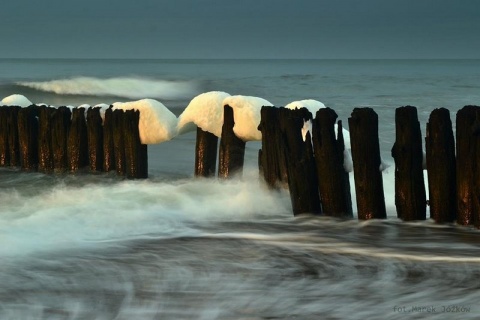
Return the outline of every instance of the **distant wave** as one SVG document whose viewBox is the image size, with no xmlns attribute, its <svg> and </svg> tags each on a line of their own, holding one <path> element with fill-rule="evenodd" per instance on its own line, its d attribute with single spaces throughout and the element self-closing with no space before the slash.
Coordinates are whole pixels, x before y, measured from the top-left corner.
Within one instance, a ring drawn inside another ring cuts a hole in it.
<svg viewBox="0 0 480 320">
<path fill-rule="evenodd" d="M 199 92 L 196 84 L 192 81 L 176 81 L 129 77 L 119 77 L 104 79 L 89 77 L 76 77 L 74 78 L 35 82 L 21 82 L 15 83 L 18 85 L 46 92 L 51 92 L 62 95 L 80 95 L 103 96 L 110 96 L 136 99 L 147 98 L 153 98 L 171 100 L 186 98 L 190 98 Z"/>
</svg>

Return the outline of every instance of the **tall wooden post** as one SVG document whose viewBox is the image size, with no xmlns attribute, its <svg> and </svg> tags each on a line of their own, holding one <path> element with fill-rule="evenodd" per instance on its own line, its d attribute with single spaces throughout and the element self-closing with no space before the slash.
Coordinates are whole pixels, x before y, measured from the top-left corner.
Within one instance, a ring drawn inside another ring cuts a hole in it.
<svg viewBox="0 0 480 320">
<path fill-rule="evenodd" d="M 20 150 L 18 130 L 18 113 L 21 108 L 18 106 L 11 106 L 8 110 L 7 128 L 8 134 L 8 145 L 10 165 L 15 167 L 20 166 Z"/>
<path fill-rule="evenodd" d="M 235 126 L 233 108 L 225 104 L 224 109 L 224 122 L 222 128 L 222 133 L 220 141 L 219 154 L 219 166 L 218 177 L 226 179 L 231 177 L 235 174 L 241 174 L 243 170 L 245 149 L 245 142 L 236 136 L 233 130 L 234 124 Z"/>
<path fill-rule="evenodd" d="M 88 158 L 88 139 L 86 122 L 85 115 L 85 108 L 75 108 L 73 110 L 70 130 L 67 143 L 68 168 L 71 172 L 75 172 L 81 168 L 88 166 L 89 163 Z"/>
<path fill-rule="evenodd" d="M 48 173 L 53 172 L 54 168 L 53 158 L 52 143 L 52 129 L 51 118 L 54 111 L 55 113 L 55 109 L 45 106 L 39 106 L 39 121 L 38 144 L 38 155 L 39 159 L 38 164 L 38 170 L 42 172 Z"/>
<path fill-rule="evenodd" d="M 52 147 L 54 170 L 62 172 L 66 170 L 68 162 L 67 149 L 67 144 L 68 138 L 71 122 L 71 112 L 69 108 L 63 106 L 53 110 L 51 121 Z"/>
<path fill-rule="evenodd" d="M 124 133 L 124 110 L 118 109 L 113 111 L 113 125 L 112 123 L 113 131 L 114 153 L 115 165 L 115 169 L 118 175 L 123 175 L 126 173 L 125 156 Z"/>
<path fill-rule="evenodd" d="M 395 162 L 395 201 L 398 217 L 406 221 L 426 219 L 426 195 L 423 174 L 423 155 L 421 131 L 416 108 L 412 106 L 404 106 L 396 109 L 395 117 L 396 125 L 396 140 L 391 152 Z"/>
<path fill-rule="evenodd" d="M 215 176 L 216 170 L 217 153 L 218 143 L 218 137 L 211 133 L 203 130 L 199 127 L 197 127 L 195 161 L 195 176 L 200 177 L 208 177 Z"/>
<path fill-rule="evenodd" d="M 104 153 L 103 160 L 104 158 L 103 171 L 108 172 L 115 169 L 115 163 L 114 140 L 114 123 L 112 106 L 105 111 L 103 126 L 103 149 Z"/>
<path fill-rule="evenodd" d="M 438 223 L 454 222 L 456 213 L 456 173 L 455 146 L 449 110 L 443 108 L 433 110 L 427 123 L 426 146 L 426 158 L 428 175 L 429 189 L 430 216 Z"/>
<path fill-rule="evenodd" d="M 38 122 L 36 118 L 37 114 L 37 107 L 32 105 L 28 107 L 20 109 L 18 113 L 18 132 L 20 151 L 20 158 L 21 168 L 25 170 L 36 170 L 38 165 L 38 149 L 37 145 L 38 131 Z"/>
<path fill-rule="evenodd" d="M 146 145 L 141 144 L 139 132 L 139 122 L 140 112 L 137 110 L 126 110 L 124 114 L 124 141 L 125 151 L 126 177 L 132 179 L 143 178 L 147 178 L 148 174 L 146 151 Z"/>
<path fill-rule="evenodd" d="M 358 211 L 358 219 L 365 220 L 374 218 L 379 219 L 386 218 L 386 212 L 382 174 L 380 170 L 381 161 L 378 134 L 378 115 L 372 108 L 355 108 L 352 113 L 349 119 L 349 125 L 351 137 L 351 148 L 353 161 L 356 195 Z"/>
<path fill-rule="evenodd" d="M 10 162 L 10 155 L 8 145 L 8 115 L 10 107 L 4 106 L 0 106 L 0 166 L 9 166 Z"/>
<path fill-rule="evenodd" d="M 92 171 L 103 171 L 103 132 L 102 119 L 100 113 L 100 108 L 89 108 L 87 111 L 87 129 L 89 161 L 90 169 Z"/>
</svg>

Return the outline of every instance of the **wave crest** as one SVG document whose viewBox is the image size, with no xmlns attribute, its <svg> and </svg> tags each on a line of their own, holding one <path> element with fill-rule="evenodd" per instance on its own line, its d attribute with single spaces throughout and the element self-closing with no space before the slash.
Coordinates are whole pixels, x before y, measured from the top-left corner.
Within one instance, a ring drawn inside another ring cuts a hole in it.
<svg viewBox="0 0 480 320">
<path fill-rule="evenodd" d="M 80 95 L 103 96 L 111 96 L 135 99 L 146 98 L 144 97 L 171 100 L 189 98 L 199 92 L 196 83 L 192 81 L 177 81 L 127 77 L 119 77 L 104 79 L 89 77 L 77 77 L 69 79 L 61 79 L 48 81 L 30 82 L 19 82 L 15 84 L 31 88 L 42 91 L 51 92 L 62 95 Z"/>
</svg>

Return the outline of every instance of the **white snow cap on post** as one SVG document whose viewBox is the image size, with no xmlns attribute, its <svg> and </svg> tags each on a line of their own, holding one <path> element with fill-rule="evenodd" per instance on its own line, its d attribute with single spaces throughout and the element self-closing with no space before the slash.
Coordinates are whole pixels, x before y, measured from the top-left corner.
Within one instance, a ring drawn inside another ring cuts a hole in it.
<svg viewBox="0 0 480 320">
<path fill-rule="evenodd" d="M 190 124 L 194 124 L 203 130 L 211 133 L 218 137 L 221 136 L 223 121 L 223 112 L 224 114 L 223 103 L 224 99 L 230 96 L 228 93 L 219 91 L 212 91 L 210 92 L 202 93 L 191 100 L 191 101 L 179 117 L 177 127 L 179 134 L 185 133 L 189 131 L 195 130 L 195 126 L 190 126 Z"/>
<path fill-rule="evenodd" d="M 222 105 L 229 105 L 234 110 L 234 120 L 235 124 L 233 130 L 236 136 L 244 141 L 257 141 L 262 139 L 262 135 L 258 128 L 260 123 L 262 106 L 273 106 L 272 103 L 262 98 L 257 97 L 236 95 L 225 98 Z"/>
<path fill-rule="evenodd" d="M 118 102 L 113 104 L 113 110 L 121 109 L 122 110 L 132 110 L 132 109 L 140 111 L 139 128 L 140 139 L 142 144 L 157 144 L 171 139 L 177 135 L 177 117 L 160 102 L 152 99 L 143 99 L 136 101 L 122 103 Z"/>
<path fill-rule="evenodd" d="M 0 105 L 7 106 L 14 106 L 27 107 L 33 104 L 33 103 L 24 96 L 19 94 L 14 94 L 7 97 L 6 97 L 1 101 Z"/>
</svg>

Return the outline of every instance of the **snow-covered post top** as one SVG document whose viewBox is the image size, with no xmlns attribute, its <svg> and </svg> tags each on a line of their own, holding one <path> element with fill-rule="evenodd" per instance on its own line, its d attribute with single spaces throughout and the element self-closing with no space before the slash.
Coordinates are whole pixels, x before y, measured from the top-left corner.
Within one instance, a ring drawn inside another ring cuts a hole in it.
<svg viewBox="0 0 480 320">
<path fill-rule="evenodd" d="M 170 140 L 177 135 L 177 117 L 160 102 L 152 99 L 143 99 L 141 100 L 122 103 L 118 102 L 113 104 L 113 110 L 132 110 L 132 109 L 140 111 L 139 129 L 140 139 L 142 144 L 156 144 Z"/>
<path fill-rule="evenodd" d="M 195 130 L 195 126 L 191 125 L 192 123 L 204 131 L 209 132 L 220 138 L 221 134 L 224 114 L 223 103 L 224 99 L 230 96 L 228 93 L 219 91 L 212 91 L 210 92 L 202 93 L 191 100 L 191 101 L 179 117 L 177 127 L 178 133 L 181 134 Z"/>
<path fill-rule="evenodd" d="M 236 95 L 228 97 L 223 100 L 223 105 L 229 105 L 234 110 L 234 119 L 235 125 L 233 129 L 236 136 L 244 141 L 259 141 L 262 139 L 262 135 L 258 128 L 260 123 L 262 106 L 273 106 L 272 103 L 264 99 L 257 97 Z"/>
<path fill-rule="evenodd" d="M 2 106 L 18 106 L 26 108 L 27 107 L 33 104 L 33 103 L 24 96 L 19 94 L 13 94 L 2 99 L 1 103 L 0 104 Z"/>
</svg>

